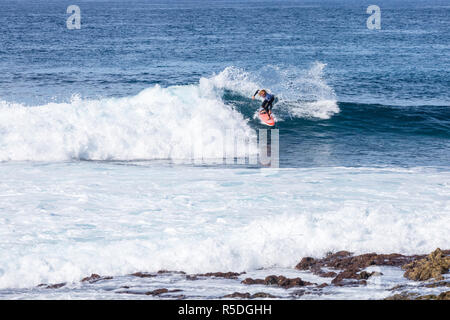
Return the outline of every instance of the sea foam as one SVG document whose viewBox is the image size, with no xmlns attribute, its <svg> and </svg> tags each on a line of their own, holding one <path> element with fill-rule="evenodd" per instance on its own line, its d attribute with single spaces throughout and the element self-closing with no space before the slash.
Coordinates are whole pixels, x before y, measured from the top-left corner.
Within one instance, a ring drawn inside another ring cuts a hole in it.
<svg viewBox="0 0 450 320">
<path fill-rule="evenodd" d="M 89 161 L 25 165 L 18 162 L 4 163 L 0 168 L 0 204 L 2 211 L 0 218 L 0 257 L 0 288 L 29 287 L 44 283 L 76 282 L 92 273 L 114 276 L 140 271 L 181 270 L 188 272 L 248 271 L 275 266 L 292 268 L 304 256 L 322 257 L 329 251 L 348 250 L 358 254 L 366 252 L 415 254 L 428 253 L 438 247 L 449 249 L 449 227 L 450 201 L 448 197 L 449 172 L 430 168 L 397 169 L 393 168 L 327 168 L 283 169 L 264 171 L 257 169 L 228 169 L 182 166 L 163 166 L 152 163 L 113 163 Z"/>
<path fill-rule="evenodd" d="M 50 103 L 46 105 L 29 107 L 4 103 L 0 104 L 0 160 L 42 160 L 46 161 L 80 159 L 103 160 L 158 159 L 182 159 L 191 158 L 197 147 L 202 149 L 201 156 L 209 158 L 222 157 L 224 146 L 218 143 L 216 131 L 223 134 L 228 130 L 244 138 L 238 141 L 250 141 L 255 138 L 255 134 L 241 114 L 225 104 L 215 92 L 206 90 L 202 91 L 200 87 L 192 85 L 163 88 L 156 86 L 145 90 L 134 96 L 122 98 L 108 98 L 97 100 L 74 98 L 68 103 Z M 247 146 L 238 146 L 239 151 Z"/>
</svg>

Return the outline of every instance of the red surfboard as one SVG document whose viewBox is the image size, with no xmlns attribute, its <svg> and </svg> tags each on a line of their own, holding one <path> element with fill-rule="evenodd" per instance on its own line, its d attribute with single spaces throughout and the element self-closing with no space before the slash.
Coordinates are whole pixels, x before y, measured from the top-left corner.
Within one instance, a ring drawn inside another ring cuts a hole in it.
<svg viewBox="0 0 450 320">
<path fill-rule="evenodd" d="M 272 114 L 271 114 L 269 118 L 268 114 L 263 110 L 259 112 L 259 117 L 262 123 L 267 125 L 269 126 L 273 126 L 275 125 L 275 121 Z"/>
</svg>

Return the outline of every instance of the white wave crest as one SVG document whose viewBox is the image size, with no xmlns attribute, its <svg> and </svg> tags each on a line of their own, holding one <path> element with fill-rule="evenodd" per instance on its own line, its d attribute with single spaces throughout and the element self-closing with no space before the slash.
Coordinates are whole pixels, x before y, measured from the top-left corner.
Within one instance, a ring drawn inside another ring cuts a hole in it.
<svg viewBox="0 0 450 320">
<path fill-rule="evenodd" d="M 240 157 L 258 153 L 255 146 L 256 133 L 249 125 L 247 119 L 231 105 L 227 105 L 222 98 L 224 90 L 230 90 L 248 98 L 259 88 L 266 88 L 275 93 L 279 100 L 274 109 L 277 121 L 281 121 L 287 117 L 314 117 L 324 119 L 328 118 L 339 111 L 334 92 L 327 84 L 323 76 L 324 64 L 317 63 L 305 73 L 292 68 L 267 67 L 257 73 L 250 73 L 235 67 L 227 67 L 221 72 L 209 78 L 201 78 L 198 85 L 173 86 L 166 88 L 156 86 L 146 89 L 134 96 L 120 98 L 84 99 L 75 94 L 68 103 L 52 103 L 36 106 L 28 106 L 0 101 L 0 161 L 62 161 L 75 159 L 100 160 L 175 159 L 222 158 L 227 150 L 240 150 L 233 156 Z M 227 132 L 231 132 L 237 140 L 223 138 Z"/>
<path fill-rule="evenodd" d="M 275 103 L 274 112 L 278 121 L 281 121 L 287 118 L 309 118 L 328 119 L 335 114 L 340 112 L 337 102 L 337 98 L 333 88 L 328 85 L 324 75 L 324 71 L 326 64 L 319 62 L 315 62 L 309 69 L 304 70 L 291 66 L 282 67 L 269 65 L 264 67 L 258 71 L 253 73 L 248 72 L 243 69 L 234 67 L 228 67 L 220 73 L 209 79 L 204 79 L 204 84 L 216 88 L 232 90 L 245 96 L 249 97 L 258 89 L 264 88 L 275 94 L 279 101 Z"/>
<path fill-rule="evenodd" d="M 50 103 L 45 105 L 28 107 L 23 105 L 0 102 L 0 161 L 18 160 L 55 161 L 77 159 L 102 160 L 160 159 L 193 159 L 198 154 L 205 158 L 219 158 L 223 156 L 224 148 L 233 148 L 224 144 L 225 139 L 218 139 L 228 131 L 239 137 L 237 144 L 255 140 L 255 133 L 241 114 L 225 104 L 214 90 L 201 90 L 206 86 L 188 85 L 165 88 L 157 86 L 144 90 L 135 96 L 120 98 L 111 98 L 96 100 L 87 100 L 74 96 L 70 103 Z M 238 145 L 236 150 L 247 150 L 252 147 Z"/>
</svg>

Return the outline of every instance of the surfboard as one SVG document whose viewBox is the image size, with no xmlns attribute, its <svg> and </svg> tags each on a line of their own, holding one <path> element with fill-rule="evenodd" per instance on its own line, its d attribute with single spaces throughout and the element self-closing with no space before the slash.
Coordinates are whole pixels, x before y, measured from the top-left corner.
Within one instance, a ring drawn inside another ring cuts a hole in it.
<svg viewBox="0 0 450 320">
<path fill-rule="evenodd" d="M 275 121 L 272 114 L 271 115 L 269 118 L 268 114 L 263 110 L 259 112 L 259 117 L 262 123 L 267 125 L 269 126 L 273 126 L 275 125 Z"/>
</svg>

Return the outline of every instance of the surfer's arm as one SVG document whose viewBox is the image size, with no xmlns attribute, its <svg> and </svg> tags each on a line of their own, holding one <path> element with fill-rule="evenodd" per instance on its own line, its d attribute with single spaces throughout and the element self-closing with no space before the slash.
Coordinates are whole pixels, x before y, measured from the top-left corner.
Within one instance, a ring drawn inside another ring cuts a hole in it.
<svg viewBox="0 0 450 320">
<path fill-rule="evenodd" d="M 257 95 L 260 90 L 256 90 L 256 91 L 252 97 L 252 99 L 253 101 L 256 95 Z"/>
</svg>

